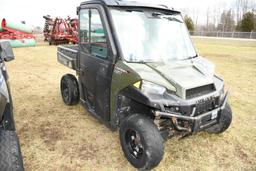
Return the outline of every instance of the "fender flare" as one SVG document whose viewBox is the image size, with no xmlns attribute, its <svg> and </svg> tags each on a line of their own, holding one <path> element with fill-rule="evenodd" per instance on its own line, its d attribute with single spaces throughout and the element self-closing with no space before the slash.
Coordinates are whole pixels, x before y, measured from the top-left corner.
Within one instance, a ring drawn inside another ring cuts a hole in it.
<svg viewBox="0 0 256 171">
<path fill-rule="evenodd" d="M 0 91 L 0 123 L 1 123 L 4 113 L 6 105 L 7 105 L 7 99 Z"/>
</svg>

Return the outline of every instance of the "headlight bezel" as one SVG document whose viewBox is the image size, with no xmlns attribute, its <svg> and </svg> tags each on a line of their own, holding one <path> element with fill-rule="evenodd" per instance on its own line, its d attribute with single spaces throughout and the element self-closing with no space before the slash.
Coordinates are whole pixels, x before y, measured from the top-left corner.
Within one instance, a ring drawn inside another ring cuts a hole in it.
<svg viewBox="0 0 256 171">
<path fill-rule="evenodd" d="M 152 82 L 150 81 L 145 80 L 141 80 L 133 84 L 133 86 L 139 89 L 145 94 L 153 94 L 162 95 L 167 91 L 166 87 L 160 85 Z"/>
</svg>

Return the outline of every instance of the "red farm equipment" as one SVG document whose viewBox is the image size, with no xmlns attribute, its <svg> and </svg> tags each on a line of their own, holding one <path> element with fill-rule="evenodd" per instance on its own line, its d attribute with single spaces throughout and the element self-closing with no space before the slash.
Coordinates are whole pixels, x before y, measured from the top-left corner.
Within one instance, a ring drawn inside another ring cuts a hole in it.
<svg viewBox="0 0 256 171">
<path fill-rule="evenodd" d="M 0 41 L 9 41 L 12 47 L 20 47 L 31 46 L 35 46 L 36 44 L 34 35 L 32 33 L 32 29 L 28 27 L 23 23 L 14 23 L 10 22 L 5 19 L 4 18 L 1 22 L 0 29 Z"/>
<path fill-rule="evenodd" d="M 76 19 L 72 19 L 69 17 L 65 18 L 67 19 L 57 18 L 51 18 L 51 16 L 47 15 L 42 17 L 46 20 L 45 21 L 44 33 L 45 41 L 49 41 L 49 45 L 56 44 L 54 45 L 61 44 L 73 43 L 73 44 L 77 43 L 78 39 L 77 37 L 78 35 L 77 29 L 78 25 L 78 20 Z"/>
</svg>

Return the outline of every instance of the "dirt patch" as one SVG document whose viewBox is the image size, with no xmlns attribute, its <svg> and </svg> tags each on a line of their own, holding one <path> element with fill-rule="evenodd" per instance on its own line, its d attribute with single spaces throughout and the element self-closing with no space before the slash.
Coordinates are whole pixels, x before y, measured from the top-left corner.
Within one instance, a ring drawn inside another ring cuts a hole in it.
<svg viewBox="0 0 256 171">
<path fill-rule="evenodd" d="M 91 159 L 94 155 L 95 157 L 95 155 L 98 150 L 97 146 L 96 148 L 95 145 L 90 144 L 88 147 L 88 145 L 84 145 L 78 149 L 78 153 L 79 155 L 77 156 L 81 157 L 82 160 L 86 160 Z"/>
<path fill-rule="evenodd" d="M 64 139 L 65 137 L 64 133 L 63 133 L 62 129 L 57 126 L 52 126 L 50 122 L 48 122 L 41 124 L 39 127 L 39 132 L 40 136 L 43 140 L 47 147 L 50 151 L 54 151 L 55 148 L 54 148 L 57 142 Z"/>
</svg>

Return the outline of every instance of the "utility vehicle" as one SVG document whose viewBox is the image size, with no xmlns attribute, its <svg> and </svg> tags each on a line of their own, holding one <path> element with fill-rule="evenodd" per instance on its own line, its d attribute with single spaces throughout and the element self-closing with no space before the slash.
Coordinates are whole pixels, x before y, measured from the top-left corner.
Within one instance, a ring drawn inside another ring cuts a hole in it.
<svg viewBox="0 0 256 171">
<path fill-rule="evenodd" d="M 5 41 L 6 42 L 0 42 L 0 170 L 7 171 L 24 171 L 22 157 L 20 149 L 20 147 L 17 135 L 16 136 L 15 125 L 13 115 L 13 107 L 11 94 L 9 85 L 8 80 L 8 75 L 6 70 L 5 63 L 14 59 L 14 56 L 10 43 Z"/>
<path fill-rule="evenodd" d="M 141 169 L 151 169 L 158 165 L 164 154 L 164 141 L 174 136 L 184 137 L 205 129 L 208 133 L 222 133 L 231 125 L 232 113 L 227 100 L 228 96 L 224 88 L 224 81 L 214 74 L 214 64 L 199 56 L 193 46 L 180 12 L 163 5 L 150 5 L 143 3 L 132 2 L 117 0 L 90 0 L 82 3 L 76 10 L 79 17 L 79 41 L 78 45 L 59 46 L 57 52 L 58 62 L 76 71 L 77 77 L 71 74 L 67 74 L 63 76 L 60 83 L 61 93 L 64 103 L 68 105 L 74 105 L 79 102 L 93 115 L 114 131 L 119 128 L 121 146 L 125 156 L 134 167 Z"/>
</svg>

